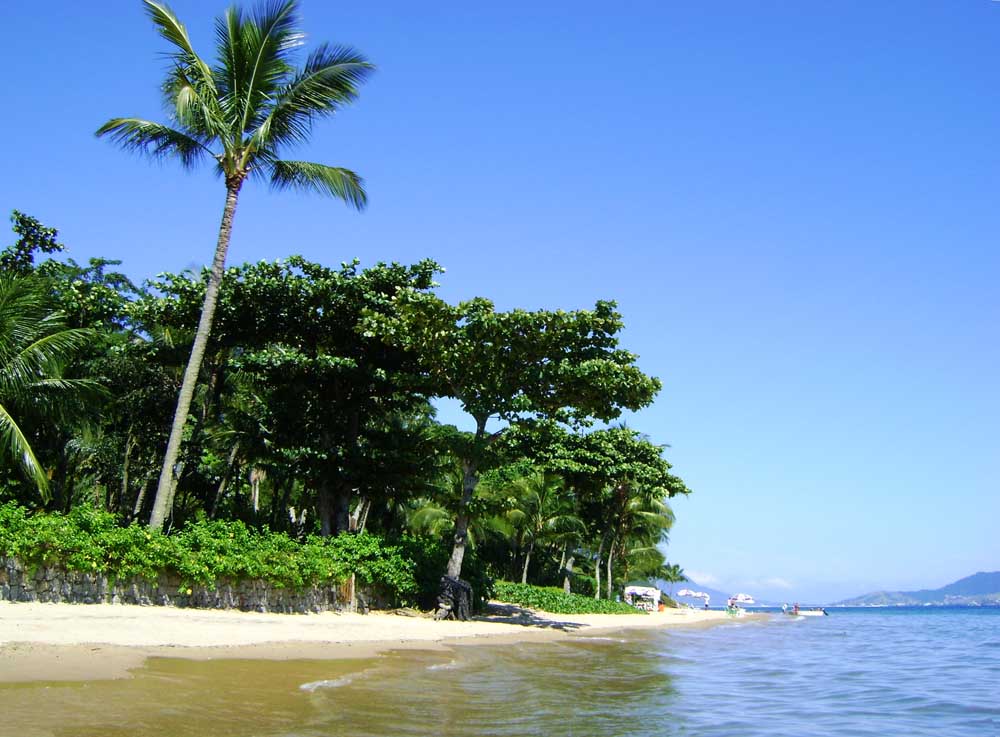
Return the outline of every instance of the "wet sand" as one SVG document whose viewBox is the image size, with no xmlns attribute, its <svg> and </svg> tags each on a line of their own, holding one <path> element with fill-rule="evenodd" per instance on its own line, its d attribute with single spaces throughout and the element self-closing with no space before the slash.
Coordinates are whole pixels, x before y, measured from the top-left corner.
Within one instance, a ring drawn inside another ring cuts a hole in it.
<svg viewBox="0 0 1000 737">
<path fill-rule="evenodd" d="M 488 614 L 468 622 L 438 621 L 419 613 L 373 613 L 366 615 L 332 612 L 307 615 L 295 615 L 114 605 L 0 603 L 0 682 L 71 681 L 123 678 L 152 656 L 197 660 L 234 659 L 301 660 L 364 659 L 391 650 L 435 650 L 461 644 L 502 644 L 566 638 L 587 632 L 709 625 L 729 620 L 723 611 L 673 610 L 646 615 L 557 615 L 531 611 L 510 605 L 494 603 Z"/>
</svg>

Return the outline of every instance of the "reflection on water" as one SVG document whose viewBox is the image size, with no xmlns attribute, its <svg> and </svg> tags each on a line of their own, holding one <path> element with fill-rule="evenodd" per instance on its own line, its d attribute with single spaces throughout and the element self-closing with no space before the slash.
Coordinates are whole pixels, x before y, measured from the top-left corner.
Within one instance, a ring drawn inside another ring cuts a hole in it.
<svg viewBox="0 0 1000 737">
<path fill-rule="evenodd" d="M 233 735 L 263 737 L 357 735 L 610 735 L 622 733 L 622 717 L 633 705 L 669 699 L 673 692 L 667 673 L 651 668 L 637 643 L 622 644 L 614 638 L 581 639 L 553 644 L 460 647 L 455 653 L 407 651 L 370 661 L 193 661 L 152 659 L 130 679 L 80 684 L 26 684 L 0 687 L 6 708 L 0 724 L 0 734 L 23 737 L 173 736 Z M 608 713 L 609 702 L 621 709 Z"/>
<path fill-rule="evenodd" d="M 953 737 L 1000 735 L 1000 610 L 989 612 L 839 612 L 818 621 L 799 622 L 786 618 L 700 630 L 573 638 L 552 643 L 460 647 L 450 651 L 406 651 L 370 661 L 209 661 L 151 660 L 130 679 L 82 684 L 29 684 L 0 686 L 2 737 L 194 736 L 313 737 L 388 735 L 598 737 L 680 735 L 714 736 L 841 735 L 947 735 Z"/>
</svg>

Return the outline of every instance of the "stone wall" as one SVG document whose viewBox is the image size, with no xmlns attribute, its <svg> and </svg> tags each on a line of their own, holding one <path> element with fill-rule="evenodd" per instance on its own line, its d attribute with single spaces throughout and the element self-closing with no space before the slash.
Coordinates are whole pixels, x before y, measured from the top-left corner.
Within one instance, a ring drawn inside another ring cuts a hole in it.
<svg viewBox="0 0 1000 737">
<path fill-rule="evenodd" d="M 113 581 L 103 574 L 64 570 L 61 566 L 24 567 L 17 559 L 0 557 L 0 600 L 27 602 L 77 603 L 81 604 L 112 603 L 220 609 L 237 609 L 245 611 L 292 613 L 303 613 L 327 611 L 351 611 L 356 607 L 352 581 L 334 586 L 313 586 L 302 589 L 281 588 L 261 580 L 219 581 L 214 588 L 198 585 L 182 586 L 178 575 L 161 574 L 155 582 L 139 577 Z"/>
</svg>

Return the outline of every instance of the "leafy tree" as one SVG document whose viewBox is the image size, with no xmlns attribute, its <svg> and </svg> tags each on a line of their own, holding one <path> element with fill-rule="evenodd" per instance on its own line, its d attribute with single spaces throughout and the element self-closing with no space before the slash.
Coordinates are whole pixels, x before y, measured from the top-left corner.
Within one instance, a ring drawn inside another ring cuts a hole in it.
<svg viewBox="0 0 1000 737">
<path fill-rule="evenodd" d="M 310 54 L 301 69 L 294 67 L 295 52 L 302 44 L 295 0 L 267 3 L 250 15 L 232 7 L 216 22 L 217 60 L 214 68 L 195 52 L 184 25 L 164 3 L 143 0 L 148 14 L 161 36 L 171 45 L 170 69 L 163 85 L 166 105 L 173 118 L 173 126 L 136 118 L 114 118 L 98 128 L 97 136 L 107 136 L 127 150 L 136 150 L 157 158 L 173 158 L 189 169 L 206 158 L 213 158 L 226 186 L 226 199 L 198 327 L 181 387 L 149 526 L 160 529 L 169 512 L 175 485 L 172 477 L 212 324 L 225 264 L 238 197 L 247 177 L 265 177 L 274 187 L 307 189 L 336 197 L 361 210 L 367 201 L 360 176 L 349 170 L 316 163 L 281 158 L 282 149 L 307 141 L 314 121 L 331 115 L 356 98 L 358 87 L 372 71 L 372 66 L 360 53 L 348 47 L 321 45 Z"/>
<path fill-rule="evenodd" d="M 537 420 L 575 424 L 614 419 L 625 409 L 636 410 L 650 403 L 661 384 L 635 367 L 636 356 L 618 348 L 618 336 L 623 324 L 613 302 L 598 302 L 593 310 L 496 312 L 490 300 L 476 299 L 453 306 L 432 295 L 405 293 L 397 301 L 397 313 L 390 315 L 371 315 L 367 325 L 370 333 L 419 356 L 432 395 L 457 399 L 475 422 L 475 431 L 452 447 L 463 464 L 463 493 L 456 516 L 452 554 L 445 574 L 456 579 L 461 573 L 473 500 L 481 471 L 490 465 L 494 442 L 505 430 L 487 433 L 487 424 L 492 418 L 513 427 Z"/>
<path fill-rule="evenodd" d="M 77 492 L 95 498 L 103 486 L 106 505 L 113 501 L 109 492 L 128 471 L 132 459 L 127 452 L 124 473 L 121 458 L 124 447 L 138 448 L 134 438 L 130 445 L 115 420 L 116 413 L 108 404 L 116 404 L 127 391 L 118 379 L 128 381 L 151 365 L 132 362 L 128 371 L 115 371 L 115 364 L 128 344 L 130 335 L 129 304 L 140 293 L 127 277 L 113 269 L 120 262 L 92 257 L 85 266 L 67 257 L 40 258 L 48 254 L 60 254 L 67 249 L 59 242 L 57 229 L 45 226 L 33 217 L 14 211 L 11 219 L 17 240 L 0 253 L 0 261 L 6 273 L 30 279 L 50 310 L 59 313 L 62 327 L 90 329 L 91 337 L 60 364 L 59 373 L 62 380 L 81 379 L 99 383 L 110 390 L 103 394 L 89 393 L 86 402 L 77 402 L 72 421 L 33 423 L 31 444 L 38 462 L 47 469 L 49 506 L 69 509 Z"/>
<path fill-rule="evenodd" d="M 62 314 L 54 311 L 43 284 L 31 277 L 5 274 L 0 277 L 0 456 L 5 462 L 18 466 L 28 475 L 43 498 L 48 496 L 49 482 L 46 472 L 37 457 L 30 438 L 32 427 L 64 420 L 79 412 L 81 395 L 96 388 L 90 380 L 63 377 L 63 364 L 94 337 L 89 329 L 66 329 Z"/>
<path fill-rule="evenodd" d="M 355 262 L 334 270 L 296 256 L 283 261 L 258 263 L 228 268 L 219 297 L 215 328 L 205 350 L 208 370 L 203 387 L 215 387 L 220 394 L 205 414 L 217 414 L 211 463 L 222 478 L 234 478 L 237 466 L 250 464 L 272 478 L 297 479 L 304 485 L 302 503 L 317 509 L 323 534 L 346 532 L 351 525 L 349 513 L 353 500 L 383 507 L 390 497 L 401 499 L 418 492 L 425 465 L 432 460 L 426 435 L 429 405 L 411 379 L 419 367 L 407 353 L 358 331 L 363 312 L 390 312 L 397 293 L 430 289 L 439 267 L 430 260 L 411 266 L 380 264 L 362 271 Z M 177 336 L 189 336 L 205 291 L 204 282 L 189 274 L 164 274 L 134 309 L 137 321 Z M 201 442 L 214 421 L 199 417 L 193 424 L 199 433 L 191 440 Z"/>
<path fill-rule="evenodd" d="M 33 272 L 35 268 L 35 258 L 37 253 L 51 254 L 65 251 L 65 246 L 58 242 L 58 233 L 56 229 L 45 226 L 35 218 L 15 210 L 11 214 L 12 228 L 18 237 L 15 243 L 0 252 L 0 273 L 25 275 Z"/>
<path fill-rule="evenodd" d="M 665 500 L 677 495 L 691 493 L 683 481 L 670 472 L 671 466 L 663 457 L 663 447 L 654 444 L 637 432 L 626 427 L 612 427 L 581 434 L 559 433 L 558 429 L 548 428 L 548 442 L 540 446 L 545 464 L 561 474 L 574 489 L 580 500 L 581 515 L 588 525 L 597 543 L 595 554 L 596 597 L 600 595 L 601 567 L 605 568 L 607 592 L 610 597 L 614 557 L 631 549 L 626 546 L 633 535 L 645 536 L 648 545 L 656 545 L 672 523 L 673 517 Z"/>
<path fill-rule="evenodd" d="M 515 494 L 518 526 L 523 538 L 520 542 L 524 548 L 521 583 L 528 584 L 528 574 L 533 555 L 538 548 L 549 543 L 558 543 L 562 553 L 565 549 L 564 543 L 578 538 L 585 530 L 585 525 L 575 513 L 574 498 L 566 491 L 564 480 L 553 472 L 538 470 L 516 480 L 509 489 Z M 566 565 L 563 559 L 560 568 Z"/>
<path fill-rule="evenodd" d="M 688 580 L 686 575 L 681 566 L 677 564 L 665 564 L 652 576 L 661 579 L 670 584 L 670 594 L 672 597 L 674 585 Z"/>
</svg>

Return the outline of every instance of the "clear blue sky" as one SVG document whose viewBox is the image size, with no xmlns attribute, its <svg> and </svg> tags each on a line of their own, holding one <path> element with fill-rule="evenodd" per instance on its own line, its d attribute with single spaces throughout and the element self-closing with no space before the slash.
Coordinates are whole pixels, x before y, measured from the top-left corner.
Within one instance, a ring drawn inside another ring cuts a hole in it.
<svg viewBox="0 0 1000 737">
<path fill-rule="evenodd" d="M 601 298 L 617 299 L 628 323 L 625 343 L 666 386 L 655 405 L 629 422 L 671 448 L 668 456 L 696 494 L 678 502 L 669 556 L 712 586 L 781 599 L 826 600 L 876 589 L 941 585 L 978 570 L 1000 570 L 1000 378 L 1000 145 L 1000 3 L 987 0 L 792 2 L 637 2 L 611 13 L 606 3 L 367 3 L 359 6 L 303 0 L 304 24 L 312 39 L 351 42 L 380 66 L 358 104 L 319 129 L 303 157 L 356 169 L 366 177 L 372 206 L 360 216 L 335 203 L 248 187 L 237 215 L 231 263 L 300 253 L 322 262 L 436 259 L 447 267 L 441 293 L 451 300 L 486 295 L 502 306 L 582 308 Z M 206 262 L 213 247 L 224 191 L 212 174 L 143 163 L 91 135 L 110 116 L 162 117 L 158 93 L 163 48 L 136 1 L 79 2 L 5 3 L 3 63 L 12 72 L 2 119 L 0 210 L 21 209 L 58 228 L 78 261 L 96 254 L 121 259 L 135 278 Z M 206 53 L 220 3 L 177 0 L 172 4 Z"/>
</svg>

